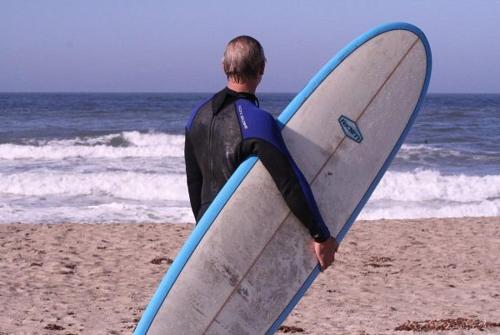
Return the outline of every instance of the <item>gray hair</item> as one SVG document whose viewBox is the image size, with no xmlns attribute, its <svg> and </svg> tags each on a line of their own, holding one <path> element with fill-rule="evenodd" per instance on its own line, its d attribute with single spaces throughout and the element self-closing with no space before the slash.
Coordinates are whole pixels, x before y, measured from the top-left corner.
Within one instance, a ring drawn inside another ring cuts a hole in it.
<svg viewBox="0 0 500 335">
<path fill-rule="evenodd" d="M 256 78 L 259 74 L 263 74 L 264 65 L 266 61 L 263 48 L 257 40 L 249 36 L 242 35 L 233 39 L 227 44 L 222 61 L 223 63 L 224 71 L 228 79 L 231 79 L 238 83 L 244 82 Z"/>
</svg>

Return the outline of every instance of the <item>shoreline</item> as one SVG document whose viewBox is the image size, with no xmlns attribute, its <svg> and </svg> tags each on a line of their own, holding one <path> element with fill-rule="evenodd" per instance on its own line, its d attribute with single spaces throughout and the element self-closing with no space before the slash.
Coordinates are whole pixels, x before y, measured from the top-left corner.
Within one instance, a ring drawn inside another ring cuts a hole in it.
<svg viewBox="0 0 500 335">
<path fill-rule="evenodd" d="M 500 256 L 500 217 L 471 218 L 357 221 L 341 245 L 334 266 L 321 274 L 284 323 L 291 331 L 303 334 L 345 333 L 350 334 L 412 334 L 420 332 L 394 330 L 408 321 L 442 320 L 462 318 L 496 323 L 500 322 Z M 0 225 L 0 334 L 114 334 L 131 333 L 169 265 L 193 228 L 193 224 L 30 224 L 15 223 Z M 445 334 L 485 334 L 484 330 L 447 330 Z M 500 327 L 484 329 L 487 334 L 500 333 Z"/>
</svg>

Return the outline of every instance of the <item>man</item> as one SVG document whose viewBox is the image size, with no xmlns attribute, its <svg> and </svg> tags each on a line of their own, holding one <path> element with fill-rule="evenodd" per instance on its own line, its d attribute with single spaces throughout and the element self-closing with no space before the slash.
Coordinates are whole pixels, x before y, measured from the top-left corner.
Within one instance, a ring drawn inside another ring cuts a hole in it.
<svg viewBox="0 0 500 335">
<path fill-rule="evenodd" d="M 251 155 L 257 155 L 268 170 L 291 210 L 309 231 L 313 239 L 316 256 L 323 271 L 332 264 L 338 246 L 324 223 L 308 184 L 287 150 L 277 123 L 271 115 L 260 109 L 255 92 L 263 76 L 266 62 L 263 49 L 258 41 L 248 36 L 239 36 L 230 41 L 225 50 L 223 60 L 223 68 L 228 80 L 227 87 L 217 93 L 194 110 L 186 128 L 185 153 L 187 180 L 192 209 L 197 222 L 200 219 L 219 191 L 241 162 Z"/>
</svg>

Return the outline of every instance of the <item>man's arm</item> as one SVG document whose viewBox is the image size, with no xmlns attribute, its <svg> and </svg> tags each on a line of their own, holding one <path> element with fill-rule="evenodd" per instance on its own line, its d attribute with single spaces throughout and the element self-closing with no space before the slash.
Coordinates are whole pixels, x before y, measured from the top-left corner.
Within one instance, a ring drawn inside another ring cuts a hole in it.
<svg viewBox="0 0 500 335">
<path fill-rule="evenodd" d="M 323 271 L 332 264 L 334 260 L 334 255 L 338 248 L 338 245 L 335 239 L 331 237 L 330 233 L 322 218 L 309 185 L 301 172 L 298 168 L 286 149 L 279 133 L 283 147 L 279 148 L 263 139 L 255 138 L 244 140 L 242 144 L 243 151 L 249 153 L 257 155 L 271 175 L 288 206 L 301 222 L 309 231 L 314 240 L 314 251 Z"/>
<path fill-rule="evenodd" d="M 308 183 L 296 165 L 287 149 L 276 121 L 271 115 L 257 108 L 253 103 L 241 99 L 235 102 L 235 110 L 240 127 L 242 138 L 240 146 L 242 159 L 252 154 L 258 156 L 271 175 L 283 197 L 291 210 L 308 230 L 314 240 L 314 249 L 322 270 L 326 269 L 332 262 L 337 246 L 322 218 Z"/>
<path fill-rule="evenodd" d="M 184 153 L 185 157 L 186 173 L 188 189 L 192 210 L 196 221 L 198 221 L 198 216 L 201 205 L 201 192 L 203 180 L 202 174 L 198 164 L 196 158 L 193 146 L 191 142 L 189 133 L 186 128 L 185 139 L 185 144 Z"/>
</svg>

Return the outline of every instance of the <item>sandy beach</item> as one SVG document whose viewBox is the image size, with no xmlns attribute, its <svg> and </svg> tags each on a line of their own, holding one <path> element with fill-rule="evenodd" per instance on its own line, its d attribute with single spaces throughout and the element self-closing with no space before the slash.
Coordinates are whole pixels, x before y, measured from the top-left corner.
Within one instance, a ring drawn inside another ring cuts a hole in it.
<svg viewBox="0 0 500 335">
<path fill-rule="evenodd" d="M 305 334 L 500 334 L 500 217 L 485 218 L 358 221 L 341 245 L 335 265 L 321 275 L 285 322 L 281 332 Z M 128 334 L 132 332 L 142 312 L 175 255 L 192 229 L 193 225 L 155 224 L 68 224 L 55 225 L 39 224 L 0 224 L 0 334 Z"/>
</svg>

